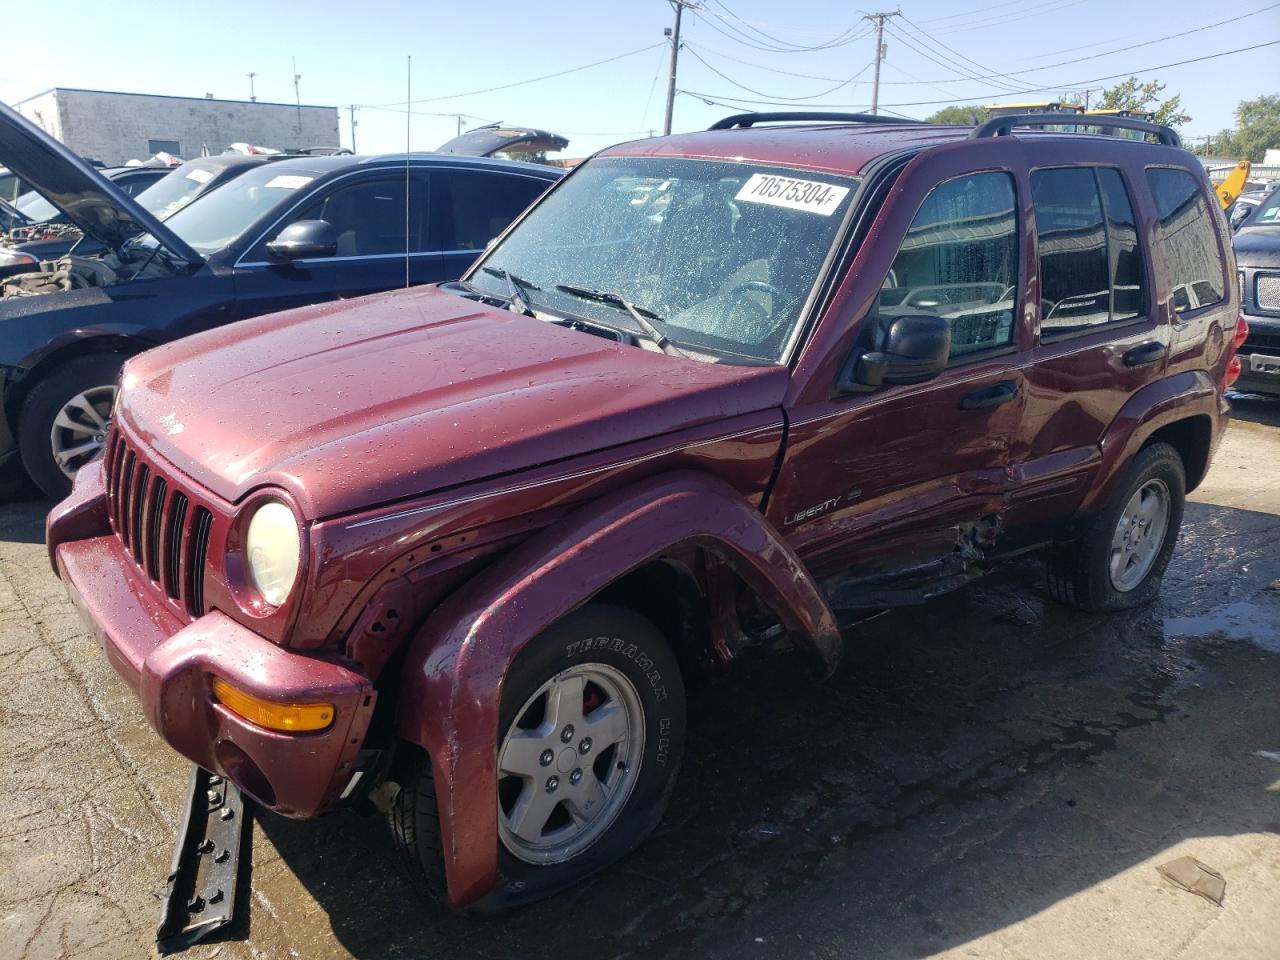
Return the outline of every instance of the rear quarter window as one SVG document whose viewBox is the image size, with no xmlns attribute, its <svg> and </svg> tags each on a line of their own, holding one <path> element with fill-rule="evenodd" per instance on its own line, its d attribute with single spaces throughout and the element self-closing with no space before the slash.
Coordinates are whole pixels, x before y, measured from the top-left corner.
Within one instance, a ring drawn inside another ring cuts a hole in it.
<svg viewBox="0 0 1280 960">
<path fill-rule="evenodd" d="M 1222 252 L 1213 220 L 1215 214 L 1199 181 L 1188 172 L 1182 169 L 1151 167 L 1145 172 L 1154 200 L 1159 221 L 1159 239 L 1172 275 L 1175 312 L 1180 313 L 1215 304 L 1223 300 L 1226 293 Z"/>
</svg>

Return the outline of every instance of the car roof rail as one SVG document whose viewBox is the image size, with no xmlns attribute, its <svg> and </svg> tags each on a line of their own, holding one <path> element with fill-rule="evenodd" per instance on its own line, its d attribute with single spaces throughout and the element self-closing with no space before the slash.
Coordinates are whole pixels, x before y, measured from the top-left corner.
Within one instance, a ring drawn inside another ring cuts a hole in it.
<svg viewBox="0 0 1280 960">
<path fill-rule="evenodd" d="M 857 113 L 843 113 L 816 111 L 785 111 L 781 112 L 751 112 L 738 114 L 723 118 L 712 125 L 708 130 L 717 130 L 737 128 L 747 128 L 759 123 L 776 122 L 814 121 L 840 123 L 899 124 L 921 124 L 921 121 L 903 117 Z"/>
<path fill-rule="evenodd" d="M 1133 118 L 1093 115 L 1063 112 L 1059 113 L 1019 114 L 996 117 L 986 121 L 975 128 L 970 135 L 970 139 L 984 138 L 1009 135 L 1014 127 L 1073 125 L 1127 129 L 1155 135 L 1161 144 L 1181 148 L 1183 143 L 1177 132 L 1165 125 Z"/>
</svg>

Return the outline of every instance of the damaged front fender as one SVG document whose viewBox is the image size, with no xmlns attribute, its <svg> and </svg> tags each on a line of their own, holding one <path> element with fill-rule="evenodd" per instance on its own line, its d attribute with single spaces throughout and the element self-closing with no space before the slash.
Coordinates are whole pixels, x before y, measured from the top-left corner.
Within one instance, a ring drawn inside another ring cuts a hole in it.
<svg viewBox="0 0 1280 960">
<path fill-rule="evenodd" d="M 549 626 L 632 570 L 672 550 L 700 547 L 729 567 L 772 608 L 787 632 L 808 653 L 824 676 L 835 669 L 841 654 L 841 636 L 831 609 L 805 567 L 764 517 L 725 482 L 707 474 L 681 470 L 599 499 L 515 548 L 448 599 L 427 621 L 410 646 L 399 703 L 398 729 L 403 738 L 424 748 L 431 757 L 436 778 L 450 903 L 461 907 L 486 895 L 498 879 L 497 803 L 495 757 L 504 678 L 520 650 Z"/>
</svg>

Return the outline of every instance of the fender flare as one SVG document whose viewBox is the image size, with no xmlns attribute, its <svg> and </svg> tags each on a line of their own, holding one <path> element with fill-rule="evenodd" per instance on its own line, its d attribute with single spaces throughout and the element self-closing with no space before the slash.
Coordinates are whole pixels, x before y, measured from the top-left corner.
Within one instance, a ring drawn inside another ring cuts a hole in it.
<svg viewBox="0 0 1280 960">
<path fill-rule="evenodd" d="M 1122 476 L 1125 467 L 1156 431 L 1177 421 L 1199 415 L 1208 415 L 1213 425 L 1211 444 L 1215 444 L 1222 433 L 1217 425 L 1223 413 L 1220 407 L 1219 391 L 1207 370 L 1192 370 L 1178 373 L 1146 385 L 1129 398 L 1109 426 L 1100 443 L 1102 459 L 1097 478 L 1078 510 L 1079 516 L 1095 512 L 1105 504 Z"/>
<path fill-rule="evenodd" d="M 542 631 L 621 576 L 675 547 L 694 545 L 705 548 L 732 567 L 771 606 L 793 638 L 812 655 L 827 676 L 838 664 L 843 644 L 836 620 L 814 580 L 764 516 L 723 480 L 697 471 L 674 471 L 602 497 L 520 544 L 453 594 L 430 615 L 409 646 L 398 703 L 397 725 L 400 736 L 429 753 L 435 778 L 450 904 L 457 908 L 487 895 L 498 878 L 496 755 L 503 682 L 518 652 Z"/>
</svg>

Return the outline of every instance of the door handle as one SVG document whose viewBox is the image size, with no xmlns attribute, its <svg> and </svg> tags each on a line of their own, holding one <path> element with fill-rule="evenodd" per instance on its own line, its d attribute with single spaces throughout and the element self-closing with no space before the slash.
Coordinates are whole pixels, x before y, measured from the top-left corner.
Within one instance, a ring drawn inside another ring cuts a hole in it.
<svg viewBox="0 0 1280 960">
<path fill-rule="evenodd" d="M 1155 341 L 1150 341 L 1131 348 L 1123 354 L 1123 361 L 1125 365 L 1130 367 L 1139 366 L 1155 362 L 1163 358 L 1167 351 L 1167 347 L 1162 343 Z"/>
<path fill-rule="evenodd" d="M 995 384 L 967 394 L 962 397 L 960 405 L 963 410 L 980 409 L 997 407 L 1014 399 L 1018 391 L 1018 382 L 1014 380 L 1004 380 Z"/>
</svg>

